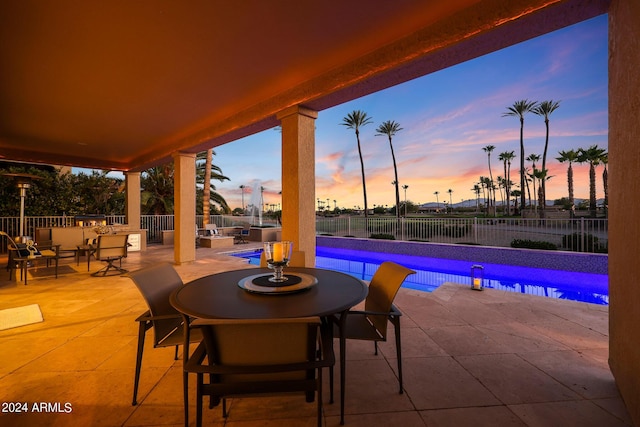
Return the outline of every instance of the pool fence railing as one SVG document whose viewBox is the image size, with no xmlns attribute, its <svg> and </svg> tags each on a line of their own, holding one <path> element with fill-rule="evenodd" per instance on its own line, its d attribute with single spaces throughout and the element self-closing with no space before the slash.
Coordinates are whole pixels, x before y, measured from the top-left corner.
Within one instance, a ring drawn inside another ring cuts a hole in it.
<svg viewBox="0 0 640 427">
<path fill-rule="evenodd" d="M 469 217 L 458 218 L 440 217 L 411 217 L 371 216 L 365 220 L 364 216 L 349 216 L 327 217 L 317 216 L 316 221 L 316 235 L 323 236 L 367 238 L 422 242 L 508 247 L 515 245 L 527 248 L 540 248 L 555 247 L 559 250 L 579 252 L 606 252 L 608 240 L 608 220 L 581 217 L 572 219 L 506 218 L 491 218 Z M 140 229 L 147 229 L 147 243 L 162 243 L 162 231 L 174 230 L 174 215 L 142 215 Z M 25 221 L 26 236 L 34 236 L 36 228 L 74 226 L 74 216 L 26 216 Z M 211 215 L 208 223 L 223 227 L 241 226 L 245 224 L 257 224 L 257 218 L 248 216 Z M 16 236 L 19 226 L 19 217 L 1 217 L 0 222 L 0 230 Z M 124 224 L 126 220 L 124 215 L 104 215 L 108 224 Z M 279 226 L 276 218 L 263 217 L 261 226 Z M 203 228 L 203 215 L 198 215 L 195 222 L 199 228 Z M 6 252 L 6 239 L 2 239 L 0 251 Z"/>
</svg>

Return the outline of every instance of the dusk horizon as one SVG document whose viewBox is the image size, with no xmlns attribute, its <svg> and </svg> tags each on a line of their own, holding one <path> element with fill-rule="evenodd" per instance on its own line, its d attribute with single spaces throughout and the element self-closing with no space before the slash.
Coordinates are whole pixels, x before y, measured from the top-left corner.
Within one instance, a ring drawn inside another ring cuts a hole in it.
<svg viewBox="0 0 640 427">
<path fill-rule="evenodd" d="M 504 175 L 503 164 L 497 158 L 502 151 L 514 151 L 516 156 L 511 165 L 511 181 L 519 185 L 519 118 L 502 116 L 514 102 L 524 99 L 535 101 L 555 100 L 561 106 L 549 116 L 550 128 L 547 168 L 551 177 L 547 182 L 547 201 L 567 197 L 567 164 L 556 161 L 559 151 L 586 148 L 595 145 L 608 150 L 607 39 L 607 15 L 598 17 L 349 102 L 320 112 L 316 121 L 316 198 L 341 208 L 363 207 L 362 181 L 355 132 L 342 125 L 343 118 L 354 110 L 363 110 L 373 121 L 360 129 L 369 208 L 395 205 L 394 176 L 388 137 L 376 135 L 376 129 L 384 121 L 395 120 L 403 129 L 393 137 L 400 186 L 407 185 L 407 200 L 417 204 L 436 202 L 434 192 L 439 191 L 439 201 L 449 200 L 448 190 L 452 189 L 453 204 L 476 197 L 472 189 L 481 176 L 489 176 L 487 154 L 481 149 L 492 144 L 491 166 L 494 180 Z M 214 162 L 231 181 L 213 183 L 232 209 L 242 206 L 242 184 L 247 205 L 254 187 L 264 187 L 264 204 L 281 204 L 281 135 L 277 127 L 215 148 Z M 546 131 L 543 117 L 528 113 L 525 117 L 524 132 L 525 157 L 534 154 L 542 155 Z M 589 198 L 588 164 L 573 163 L 575 198 Z M 603 197 L 600 166 L 597 170 L 597 198 Z M 401 203 L 405 192 L 400 188 Z M 531 168 L 531 162 L 526 161 L 525 167 Z"/>
</svg>

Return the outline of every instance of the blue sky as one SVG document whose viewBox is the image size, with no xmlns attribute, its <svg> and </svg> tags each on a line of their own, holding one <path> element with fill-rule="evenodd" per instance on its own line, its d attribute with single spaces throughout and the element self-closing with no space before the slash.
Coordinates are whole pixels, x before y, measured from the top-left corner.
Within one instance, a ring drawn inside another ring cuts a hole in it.
<svg viewBox="0 0 640 427">
<path fill-rule="evenodd" d="M 550 117 L 550 138 L 547 165 L 552 177 L 547 184 L 548 200 L 567 196 L 566 165 L 555 161 L 558 151 L 598 145 L 603 148 L 608 147 L 607 72 L 607 19 L 605 15 L 505 49 L 320 112 L 316 124 L 316 197 L 341 207 L 363 206 L 360 168 L 354 131 L 341 125 L 343 117 L 355 109 L 364 110 L 373 120 L 371 124 L 362 128 L 361 133 L 369 205 L 394 205 L 393 168 L 387 137 L 375 136 L 377 126 L 385 120 L 397 120 L 403 129 L 393 140 L 401 185 L 408 184 L 407 199 L 417 203 L 436 201 L 435 191 L 439 191 L 439 202 L 450 199 L 447 190 L 452 189 L 452 203 L 475 198 L 471 189 L 481 176 L 488 176 L 487 154 L 481 149 L 489 144 L 496 147 L 491 158 L 493 177 L 504 175 L 502 163 L 497 160 L 500 152 L 513 150 L 519 156 L 519 120 L 515 117 L 501 117 L 508 107 L 519 99 L 560 101 L 560 107 Z M 231 180 L 215 185 L 233 208 L 241 205 L 241 185 L 255 188 L 257 181 L 263 186 L 265 203 L 279 203 L 281 187 L 280 132 L 276 130 L 266 131 L 216 148 L 215 162 Z M 543 118 L 531 114 L 526 116 L 524 134 L 526 156 L 543 153 L 545 130 Z M 588 165 L 574 165 L 576 198 L 588 198 Z M 512 162 L 511 180 L 518 183 L 519 157 Z M 598 171 L 598 197 L 602 197 L 601 166 Z M 251 200 L 250 190 L 245 190 L 245 204 Z"/>
</svg>

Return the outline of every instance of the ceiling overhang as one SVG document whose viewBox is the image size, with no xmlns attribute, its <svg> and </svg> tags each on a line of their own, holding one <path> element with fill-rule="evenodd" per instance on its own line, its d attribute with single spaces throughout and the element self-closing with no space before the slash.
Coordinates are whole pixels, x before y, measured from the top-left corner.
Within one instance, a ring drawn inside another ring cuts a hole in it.
<svg viewBox="0 0 640 427">
<path fill-rule="evenodd" d="M 276 113 L 298 104 L 319 111 L 607 12 L 610 0 L 458 0 L 371 2 L 367 0 L 304 2 L 289 0 L 266 2 L 259 0 L 239 2 L 153 0 L 98 2 L 17 0 L 0 3 L 0 56 L 2 63 L 0 90 L 0 159 L 116 170 L 141 170 L 170 160 L 175 151 L 199 152 L 278 125 Z"/>
</svg>

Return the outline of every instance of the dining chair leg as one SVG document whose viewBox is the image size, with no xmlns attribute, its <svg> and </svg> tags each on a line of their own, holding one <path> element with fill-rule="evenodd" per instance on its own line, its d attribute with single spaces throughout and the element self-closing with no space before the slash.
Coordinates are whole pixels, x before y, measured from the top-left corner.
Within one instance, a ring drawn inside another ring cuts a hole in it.
<svg viewBox="0 0 640 427">
<path fill-rule="evenodd" d="M 399 394 L 403 394 L 403 387 L 402 364 L 402 358 L 401 341 L 400 318 L 396 316 L 392 317 L 392 322 L 395 328 L 396 352 L 398 368 L 399 388 Z"/>
<path fill-rule="evenodd" d="M 185 427 L 189 427 L 189 417 L 188 410 L 189 406 L 188 391 L 188 373 L 187 371 L 183 371 L 183 389 L 184 409 L 184 413 Z"/>
<path fill-rule="evenodd" d="M 316 370 L 318 371 L 317 375 L 317 390 L 316 392 L 318 401 L 317 402 L 317 426 L 322 427 L 322 414 L 323 410 L 322 395 L 322 369 L 321 367 Z"/>
<path fill-rule="evenodd" d="M 325 349 L 322 350 L 326 352 L 331 352 L 328 354 L 334 354 L 333 341 L 334 341 L 333 330 L 333 324 L 330 319 L 326 318 L 322 318 L 321 322 L 321 328 L 325 328 L 325 332 L 329 337 L 328 342 L 331 348 Z M 329 403 L 334 403 L 334 380 L 333 376 L 334 372 L 334 366 L 330 364 L 329 369 L 329 395 L 330 393 Z"/>
<path fill-rule="evenodd" d="M 133 394 L 132 405 L 133 406 L 137 405 L 137 395 L 140 377 L 142 360 L 146 330 L 146 326 L 144 322 L 139 322 L 139 329 L 137 350 L 136 363 Z"/>
<path fill-rule="evenodd" d="M 346 338 L 344 332 L 346 323 L 347 311 L 344 311 L 340 316 L 339 332 L 340 334 L 339 340 L 340 344 L 340 425 L 344 425 L 344 416 L 345 396 L 346 374 Z"/>
<path fill-rule="evenodd" d="M 197 381 L 196 396 L 197 400 L 196 405 L 196 426 L 198 427 L 202 426 L 203 398 L 203 386 L 204 374 L 198 372 L 197 377 Z M 188 402 L 185 401 L 185 405 L 188 405 Z"/>
</svg>

